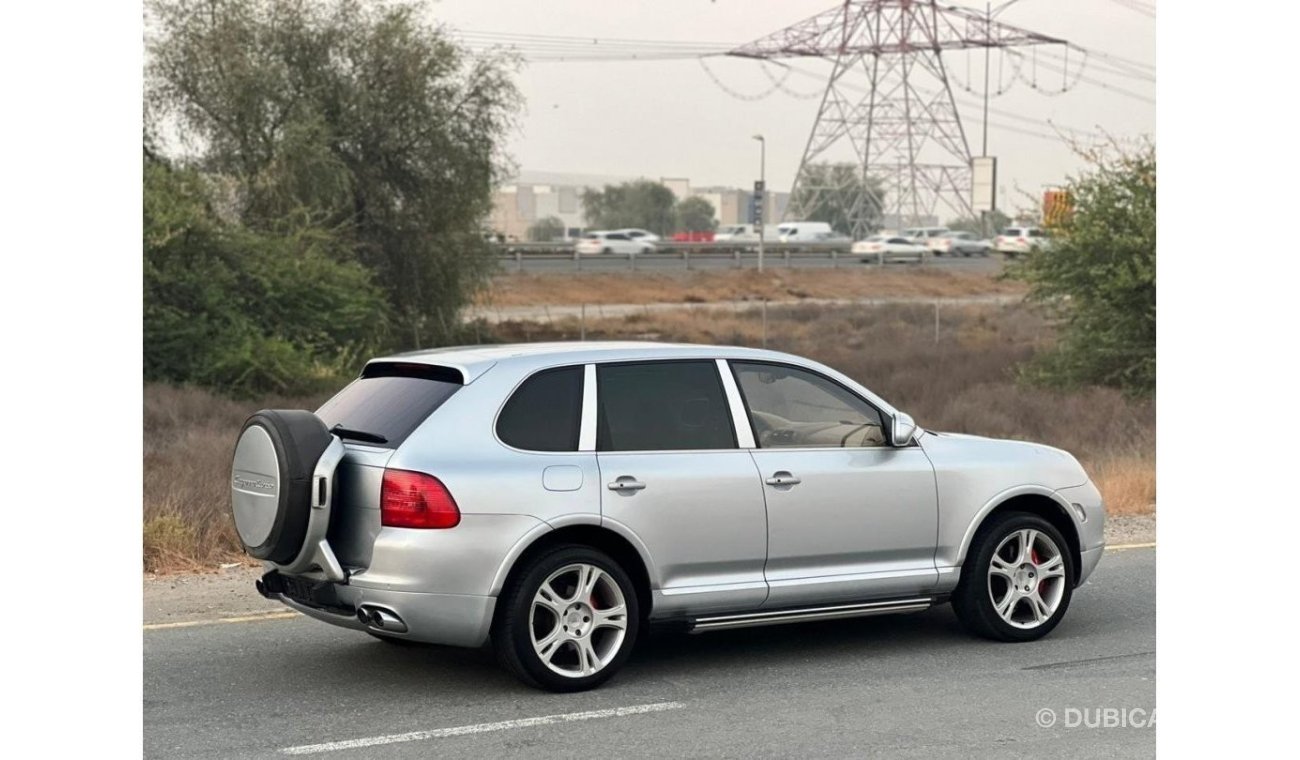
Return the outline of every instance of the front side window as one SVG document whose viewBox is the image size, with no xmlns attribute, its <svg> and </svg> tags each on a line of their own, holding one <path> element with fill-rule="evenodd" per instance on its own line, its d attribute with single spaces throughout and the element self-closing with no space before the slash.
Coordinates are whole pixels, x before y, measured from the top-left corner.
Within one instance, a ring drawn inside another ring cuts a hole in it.
<svg viewBox="0 0 1300 760">
<path fill-rule="evenodd" d="M 631 364 L 599 365 L 597 369 L 598 387 L 598 416 L 597 447 L 599 451 L 647 451 L 728 449 L 736 447 L 734 429 L 716 363 L 709 361 L 667 361 Z"/>
<path fill-rule="evenodd" d="M 497 433 L 501 441 L 512 447 L 532 451 L 576 451 L 578 447 L 582 408 L 583 366 L 575 366 L 542 371 L 531 376 L 520 385 L 504 406 L 497 420 Z"/>
<path fill-rule="evenodd" d="M 875 408 L 837 383 L 810 371 L 782 365 L 742 362 L 730 362 L 747 408 L 759 448 L 839 448 L 885 446 L 886 442 L 880 414 Z"/>
</svg>

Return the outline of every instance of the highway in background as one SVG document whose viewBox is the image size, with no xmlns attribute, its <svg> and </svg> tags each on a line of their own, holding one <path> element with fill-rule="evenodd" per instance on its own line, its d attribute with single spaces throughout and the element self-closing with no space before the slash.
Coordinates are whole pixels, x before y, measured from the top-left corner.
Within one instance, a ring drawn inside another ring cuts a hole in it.
<svg viewBox="0 0 1300 760">
<path fill-rule="evenodd" d="M 552 273 L 645 271 L 650 272 L 691 271 L 715 271 L 731 269 L 757 269 L 757 255 L 753 253 L 686 253 L 674 251 L 634 255 L 620 254 L 602 254 L 576 257 L 572 254 L 522 252 L 518 255 L 503 255 L 498 259 L 504 272 Z M 807 268 L 837 268 L 856 269 L 880 265 L 875 262 L 863 262 L 860 256 L 841 252 L 793 252 L 788 255 L 773 251 L 765 256 L 764 269 Z M 994 274 L 1002 270 L 1004 263 L 1002 256 L 994 254 L 987 257 L 931 257 L 923 264 L 890 261 L 884 265 L 889 269 L 923 267 L 949 271 L 961 271 Z"/>
</svg>

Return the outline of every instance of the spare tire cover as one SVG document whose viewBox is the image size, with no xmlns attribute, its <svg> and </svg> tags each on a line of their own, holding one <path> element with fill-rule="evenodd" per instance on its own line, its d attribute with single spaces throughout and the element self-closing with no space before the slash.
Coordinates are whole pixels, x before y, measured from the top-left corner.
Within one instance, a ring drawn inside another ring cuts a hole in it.
<svg viewBox="0 0 1300 760">
<path fill-rule="evenodd" d="M 329 445 L 333 437 L 318 416 L 303 410 L 262 410 L 251 416 L 243 426 L 234 453 L 231 476 L 232 510 L 239 537 L 247 552 L 254 557 L 281 564 L 291 562 L 302 548 L 311 508 L 312 477 L 319 458 Z"/>
</svg>

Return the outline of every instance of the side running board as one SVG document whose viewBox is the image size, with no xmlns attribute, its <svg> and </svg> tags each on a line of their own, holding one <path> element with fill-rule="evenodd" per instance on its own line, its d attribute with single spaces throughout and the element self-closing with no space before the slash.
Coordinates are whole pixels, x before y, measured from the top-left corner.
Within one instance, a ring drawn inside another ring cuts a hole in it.
<svg viewBox="0 0 1300 760">
<path fill-rule="evenodd" d="M 699 617 L 694 620 L 690 633 L 696 633 L 715 630 L 774 625 L 821 620 L 921 611 L 933 606 L 933 598 L 912 598 L 877 602 L 778 610 L 749 613 Z"/>
</svg>

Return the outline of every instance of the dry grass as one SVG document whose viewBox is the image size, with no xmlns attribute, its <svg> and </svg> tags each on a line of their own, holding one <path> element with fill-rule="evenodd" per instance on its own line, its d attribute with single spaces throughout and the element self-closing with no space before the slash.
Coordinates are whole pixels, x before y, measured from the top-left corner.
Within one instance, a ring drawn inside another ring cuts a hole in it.
<svg viewBox="0 0 1300 760">
<path fill-rule="evenodd" d="M 240 561 L 243 557 L 229 512 L 228 477 L 233 441 L 244 420 L 256 410 L 269 407 L 316 408 L 320 399 L 271 398 L 253 402 L 231 401 L 200 389 L 148 384 L 144 390 L 144 455 L 143 466 L 144 518 L 144 569 L 154 572 L 209 569 L 222 562 Z"/>
<path fill-rule="evenodd" d="M 984 274 L 923 269 L 887 267 L 883 269 L 846 263 L 843 269 L 792 269 L 697 271 L 670 272 L 541 274 L 517 273 L 498 276 L 479 300 L 479 305 L 497 307 L 578 304 L 649 303 L 697 303 L 754 299 L 789 300 L 808 298 L 939 297 L 1023 293 L 1025 288 L 1020 283 L 999 280 Z"/>
<path fill-rule="evenodd" d="M 1155 510 L 1155 404 L 1128 398 L 1115 390 L 1094 388 L 1065 393 L 1023 386 L 1015 381 L 1014 367 L 1053 339 L 1050 326 L 1028 306 L 947 307 L 941 311 L 939 341 L 934 338 L 934 309 L 922 306 L 876 307 L 791 307 L 768 310 L 768 346 L 817 359 L 858 379 L 932 429 L 1033 440 L 1053 444 L 1077 454 L 1101 488 L 1112 514 L 1145 514 Z M 227 479 L 231 447 L 241 424 L 255 409 L 271 407 L 316 408 L 321 399 L 271 398 L 253 402 L 231 401 L 198 389 L 150 385 L 144 392 L 144 552 L 147 571 L 205 570 L 242 557 L 229 513 Z M 587 322 L 587 338 L 634 338 L 758 346 L 763 343 L 759 312 L 693 314 L 685 310 Z M 499 340 L 577 339 L 579 327 L 573 320 L 551 324 L 509 323 L 495 327 Z"/>
</svg>

